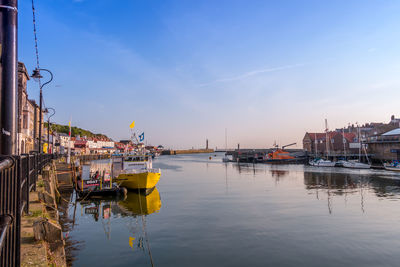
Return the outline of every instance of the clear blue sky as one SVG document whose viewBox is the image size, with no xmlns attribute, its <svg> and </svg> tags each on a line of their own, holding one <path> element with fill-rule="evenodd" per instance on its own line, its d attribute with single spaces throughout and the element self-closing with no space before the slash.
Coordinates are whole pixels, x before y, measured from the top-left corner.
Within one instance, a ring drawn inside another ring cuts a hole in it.
<svg viewBox="0 0 400 267">
<path fill-rule="evenodd" d="M 400 115 L 400 32 L 400 1 L 250 1 L 185 1 L 46 0 L 36 1 L 40 62 L 41 67 L 51 69 L 55 75 L 55 81 L 44 89 L 45 105 L 56 108 L 55 121 L 66 124 L 72 116 L 72 124 L 97 132 L 102 132 L 117 140 L 129 137 L 129 124 L 135 119 L 138 131 L 145 131 L 148 143 L 176 148 L 203 147 L 207 136 L 212 147 L 225 145 L 225 128 L 228 128 L 228 141 L 230 148 L 240 143 L 242 147 L 270 147 L 275 139 L 280 145 L 301 141 L 305 131 L 322 131 L 326 117 L 331 128 L 344 126 L 351 122 L 388 121 L 391 114 Z M 30 1 L 19 1 L 19 60 L 24 62 L 31 73 L 35 65 L 34 44 Z M 31 80 L 27 89 L 32 98 L 38 98 L 38 85 Z"/>
</svg>

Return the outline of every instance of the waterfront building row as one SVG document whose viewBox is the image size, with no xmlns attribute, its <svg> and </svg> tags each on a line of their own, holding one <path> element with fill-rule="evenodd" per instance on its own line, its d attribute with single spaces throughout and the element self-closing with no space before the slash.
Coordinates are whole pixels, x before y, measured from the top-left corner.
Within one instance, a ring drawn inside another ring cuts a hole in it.
<svg viewBox="0 0 400 267">
<path fill-rule="evenodd" d="M 359 153 L 359 149 L 361 148 L 363 154 L 366 153 L 376 160 L 385 161 L 400 160 L 400 120 L 393 115 L 388 123 L 368 123 L 358 127 L 353 125 L 325 133 L 312 133 L 306 132 L 303 138 L 303 149 L 310 155 L 316 154 L 320 156 L 323 155 L 327 155 L 328 149 L 330 155 L 337 155 L 341 156 L 350 155 L 355 155 Z"/>
</svg>

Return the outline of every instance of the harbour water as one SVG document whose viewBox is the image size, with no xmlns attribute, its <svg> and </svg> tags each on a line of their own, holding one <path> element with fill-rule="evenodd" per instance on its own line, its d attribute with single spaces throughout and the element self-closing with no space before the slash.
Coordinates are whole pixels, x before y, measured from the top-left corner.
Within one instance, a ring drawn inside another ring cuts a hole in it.
<svg viewBox="0 0 400 267">
<path fill-rule="evenodd" d="M 222 163 L 223 153 L 218 153 L 216 157 L 212 154 L 164 156 L 154 160 L 154 167 L 162 169 L 162 175 L 156 189 L 146 197 L 130 191 L 126 200 L 88 201 L 70 205 L 69 216 L 74 226 L 67 234 L 69 243 L 73 242 L 73 266 L 365 266 L 397 266 L 400 261 L 400 185 L 400 174 L 385 171 L 367 170 L 351 170 L 339 168 L 328 168 L 324 169 L 299 165 L 278 165 Z"/>
</svg>

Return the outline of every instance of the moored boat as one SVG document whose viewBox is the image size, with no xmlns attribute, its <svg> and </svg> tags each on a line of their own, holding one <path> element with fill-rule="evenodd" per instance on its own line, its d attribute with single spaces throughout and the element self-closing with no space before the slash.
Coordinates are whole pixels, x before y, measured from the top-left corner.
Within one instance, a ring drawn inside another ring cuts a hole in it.
<svg viewBox="0 0 400 267">
<path fill-rule="evenodd" d="M 364 163 L 357 161 L 344 161 L 343 163 L 343 167 L 347 168 L 360 169 L 370 169 L 372 165 Z"/>
<path fill-rule="evenodd" d="M 329 160 L 321 159 L 315 159 L 311 161 L 308 163 L 312 166 L 323 167 L 334 167 L 336 164 L 336 162 L 333 162 Z"/>
<path fill-rule="evenodd" d="M 330 140 L 328 132 L 328 124 L 326 118 L 325 120 L 325 133 L 326 153 L 327 159 L 317 158 L 317 154 L 318 141 L 315 132 L 315 159 L 311 161 L 309 161 L 309 165 L 319 167 L 334 167 L 336 164 L 336 162 L 334 162 L 328 159 L 329 157 L 329 152 L 330 148 L 329 146 L 330 142 L 327 140 Z"/>
<path fill-rule="evenodd" d="M 367 155 L 366 150 L 361 141 L 361 138 L 360 129 L 358 125 L 358 133 L 359 151 L 359 157 L 358 161 L 343 161 L 343 167 L 347 168 L 360 169 L 370 169 L 371 167 L 371 165 Z M 366 159 L 368 162 L 368 164 L 366 163 L 361 162 L 361 152 L 362 148 L 364 150 Z"/>
<path fill-rule="evenodd" d="M 278 164 L 301 164 L 306 162 L 307 158 L 304 156 L 299 156 L 294 153 L 293 154 L 289 152 L 284 150 L 284 148 L 288 146 L 294 145 L 297 143 L 291 143 L 293 144 L 283 146 L 280 148 L 276 145 L 275 144 L 275 148 L 272 152 L 268 153 L 262 161 L 263 163 Z"/>
<path fill-rule="evenodd" d="M 132 155 L 128 154 L 121 157 L 119 156 L 113 157 L 113 169 L 115 178 L 114 180 L 121 186 L 125 187 L 129 189 L 151 189 L 155 187 L 159 180 L 161 175 L 161 169 L 152 168 L 152 163 L 151 156 L 147 155 Z"/>
<path fill-rule="evenodd" d="M 384 167 L 386 170 L 395 171 L 400 171 L 400 165 L 398 161 L 394 161 L 391 163 L 386 163 L 385 162 Z"/>
</svg>

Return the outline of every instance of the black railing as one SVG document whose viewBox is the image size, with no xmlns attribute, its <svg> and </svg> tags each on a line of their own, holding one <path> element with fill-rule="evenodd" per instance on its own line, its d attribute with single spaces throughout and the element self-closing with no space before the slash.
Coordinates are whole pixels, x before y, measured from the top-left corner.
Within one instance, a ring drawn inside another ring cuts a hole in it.
<svg viewBox="0 0 400 267">
<path fill-rule="evenodd" d="M 56 154 L 42 154 L 34 153 L 32 154 L 26 154 L 15 156 L 0 156 L 0 253 L 0 267 L 5 267 L 20 266 L 20 256 L 21 214 L 29 212 L 29 192 L 36 189 L 36 184 L 38 175 L 46 164 L 50 163 L 52 159 L 58 158 Z"/>
</svg>

